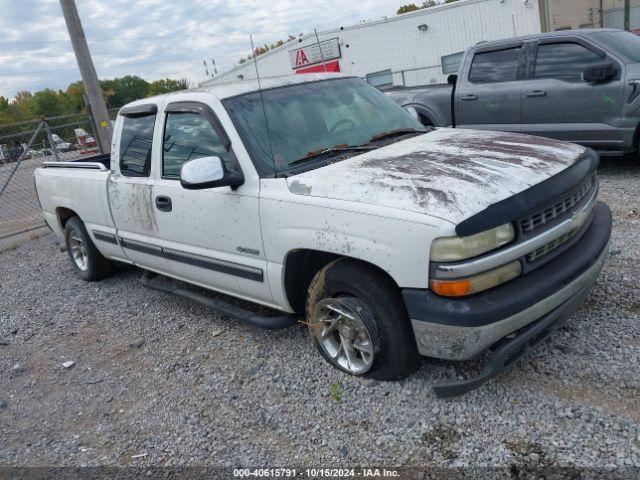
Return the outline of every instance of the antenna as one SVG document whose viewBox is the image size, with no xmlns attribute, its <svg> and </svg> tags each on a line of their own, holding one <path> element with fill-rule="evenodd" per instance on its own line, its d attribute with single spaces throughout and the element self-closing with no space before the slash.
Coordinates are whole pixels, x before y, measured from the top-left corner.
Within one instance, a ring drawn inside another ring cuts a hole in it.
<svg viewBox="0 0 640 480">
<path fill-rule="evenodd" d="M 318 47 L 321 58 L 323 64 L 323 68 L 325 73 L 327 72 L 325 59 L 322 50 L 317 31 L 317 29 L 314 29 L 314 31 Z"/>
<path fill-rule="evenodd" d="M 273 152 L 273 148 L 265 105 L 260 76 L 256 58 L 256 51 L 255 49 L 252 35 L 250 33 L 250 40 L 251 44 L 253 61 L 256 73 L 258 87 L 264 119 L 271 158 L 274 168 L 274 174 L 277 179 L 277 170 L 276 166 Z"/>
</svg>

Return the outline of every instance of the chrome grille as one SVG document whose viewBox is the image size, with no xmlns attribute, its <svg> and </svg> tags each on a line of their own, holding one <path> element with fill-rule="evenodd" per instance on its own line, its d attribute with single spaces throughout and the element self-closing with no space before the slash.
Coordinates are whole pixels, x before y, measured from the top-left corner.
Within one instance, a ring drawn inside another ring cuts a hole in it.
<svg viewBox="0 0 640 480">
<path fill-rule="evenodd" d="M 529 233 L 551 221 L 561 216 L 578 204 L 595 188 L 596 178 L 594 174 L 582 185 L 568 196 L 552 205 L 547 207 L 520 221 L 520 225 L 523 233 Z"/>
<path fill-rule="evenodd" d="M 526 255 L 527 262 L 532 262 L 541 257 L 547 254 L 558 247 L 565 243 L 577 233 L 577 229 L 567 233 L 542 246 L 537 249 Z"/>
</svg>

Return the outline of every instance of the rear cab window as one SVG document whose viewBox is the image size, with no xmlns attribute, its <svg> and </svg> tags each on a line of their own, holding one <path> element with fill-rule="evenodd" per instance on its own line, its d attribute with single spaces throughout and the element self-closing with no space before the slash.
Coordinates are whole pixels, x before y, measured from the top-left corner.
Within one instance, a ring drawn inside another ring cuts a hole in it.
<svg viewBox="0 0 640 480">
<path fill-rule="evenodd" d="M 129 115 L 125 114 L 122 126 L 121 133 L 119 151 L 119 163 L 120 173 L 124 176 L 149 177 L 151 170 L 151 164 L 153 135 L 156 117 L 155 113 L 149 113 L 145 114 L 133 114 Z"/>
</svg>

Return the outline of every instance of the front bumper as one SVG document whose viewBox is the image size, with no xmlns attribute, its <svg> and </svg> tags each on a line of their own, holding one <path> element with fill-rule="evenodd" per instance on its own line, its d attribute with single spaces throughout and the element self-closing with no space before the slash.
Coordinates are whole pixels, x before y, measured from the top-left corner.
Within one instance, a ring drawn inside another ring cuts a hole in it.
<svg viewBox="0 0 640 480">
<path fill-rule="evenodd" d="M 572 247 L 552 261 L 528 274 L 501 286 L 463 299 L 456 299 L 441 297 L 427 290 L 407 289 L 402 292 L 412 324 L 419 352 L 426 356 L 451 360 L 464 360 L 469 359 L 484 351 L 505 337 L 551 315 L 557 321 L 566 319 L 580 304 L 597 278 L 604 264 L 607 254 L 612 222 L 610 209 L 601 201 L 595 208 L 592 222 L 579 240 Z"/>
</svg>

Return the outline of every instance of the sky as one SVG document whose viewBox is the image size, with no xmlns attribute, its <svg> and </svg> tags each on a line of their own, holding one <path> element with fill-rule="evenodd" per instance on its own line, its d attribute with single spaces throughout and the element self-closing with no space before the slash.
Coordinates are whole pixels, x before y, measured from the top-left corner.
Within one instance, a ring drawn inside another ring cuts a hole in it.
<svg viewBox="0 0 640 480">
<path fill-rule="evenodd" d="M 270 43 L 300 33 L 351 25 L 363 20 L 374 20 L 393 15 L 404 0 L 276 0 L 261 2 L 237 0 L 75 0 L 100 80 L 136 74 L 149 81 L 164 78 L 186 78 L 195 85 L 206 78 L 202 59 L 215 59 L 219 71 L 229 70 L 241 58 L 251 54 L 249 34 L 253 34 L 256 44 Z M 11 99 L 21 90 L 35 91 L 46 88 L 65 89 L 68 84 L 81 79 L 58 0 L 0 0 L 0 95 Z"/>
</svg>

